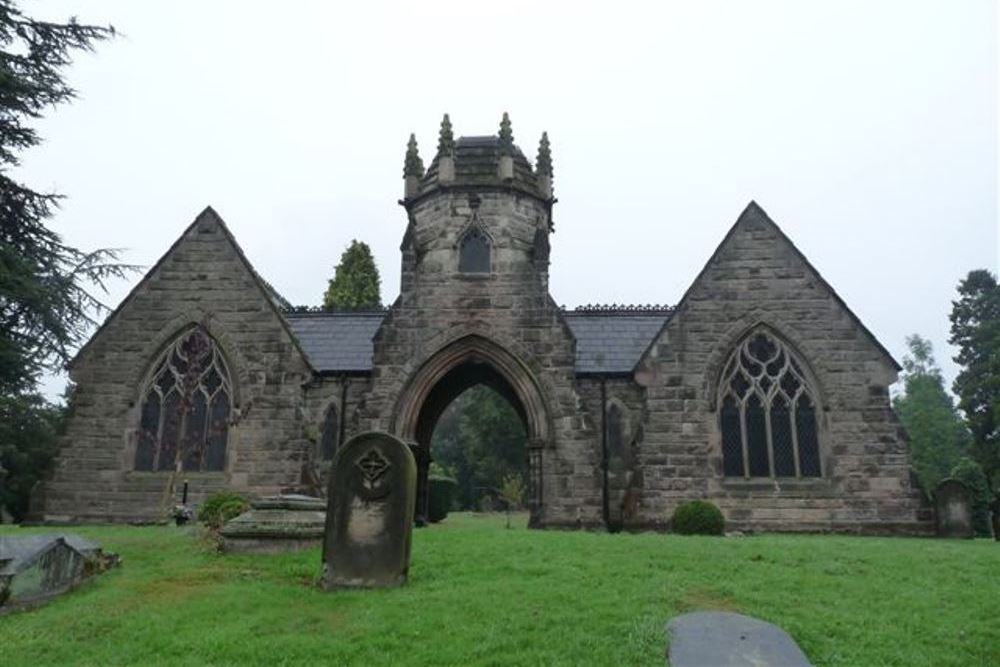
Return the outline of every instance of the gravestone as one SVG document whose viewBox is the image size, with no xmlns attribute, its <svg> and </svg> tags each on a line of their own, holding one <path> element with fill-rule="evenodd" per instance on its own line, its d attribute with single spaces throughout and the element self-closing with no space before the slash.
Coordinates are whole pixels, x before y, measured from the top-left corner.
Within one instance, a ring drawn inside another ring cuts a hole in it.
<svg viewBox="0 0 1000 667">
<path fill-rule="evenodd" d="M 88 577 L 117 565 L 119 561 L 116 555 L 104 552 L 99 545 L 75 534 L 20 536 L 0 535 L 0 614 L 16 609 L 21 609 L 45 602 L 74 588 Z"/>
<path fill-rule="evenodd" d="M 794 640 L 778 626 L 744 615 L 727 612 L 694 612 L 674 618 L 669 624 L 668 631 L 670 638 L 668 656 L 670 667 L 809 667 L 809 660 Z"/>
<path fill-rule="evenodd" d="M 962 482 L 956 479 L 945 479 L 938 484 L 934 493 L 937 533 L 940 537 L 960 538 L 972 538 L 974 534 L 970 494 L 967 486 Z"/>
<path fill-rule="evenodd" d="M 416 494 L 416 462 L 410 450 L 400 439 L 385 433 L 371 432 L 355 436 L 339 450 L 334 459 L 329 484 L 323 556 L 323 585 L 326 590 L 341 588 L 367 588 L 399 585 L 407 580 Z"/>
</svg>

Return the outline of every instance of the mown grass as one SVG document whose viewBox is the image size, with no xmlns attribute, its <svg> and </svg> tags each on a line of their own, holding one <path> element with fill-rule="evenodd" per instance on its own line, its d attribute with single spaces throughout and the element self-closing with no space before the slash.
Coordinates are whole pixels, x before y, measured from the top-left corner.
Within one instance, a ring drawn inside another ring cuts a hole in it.
<svg viewBox="0 0 1000 667">
<path fill-rule="evenodd" d="M 195 529 L 156 527 L 94 527 L 77 529 L 122 556 L 124 565 L 45 607 L 0 618 L 0 665 L 211 664 L 311 665 L 316 664 L 663 665 L 666 646 L 665 624 L 675 614 L 698 609 L 734 610 L 760 617 L 788 629 L 816 665 L 1000 665 L 1000 544 L 983 540 L 970 541 L 774 535 L 720 538 L 537 531 L 504 528 L 502 517 L 458 514 L 436 526 L 415 532 L 410 582 L 402 589 L 325 594 L 313 585 L 319 572 L 319 550 L 290 555 L 224 556 L 213 552 Z M 45 532 L 41 529 L 1 528 L 5 532 Z"/>
</svg>

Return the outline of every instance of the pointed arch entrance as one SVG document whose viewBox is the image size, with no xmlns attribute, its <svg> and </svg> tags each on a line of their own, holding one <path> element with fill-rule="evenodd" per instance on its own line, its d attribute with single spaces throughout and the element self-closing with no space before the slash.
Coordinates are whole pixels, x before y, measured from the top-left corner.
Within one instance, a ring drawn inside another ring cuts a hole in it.
<svg viewBox="0 0 1000 667">
<path fill-rule="evenodd" d="M 418 463 L 417 516 L 419 521 L 426 520 L 428 493 L 427 476 L 432 457 L 430 445 L 435 426 L 447 406 L 464 391 L 480 384 L 488 386 L 509 401 L 523 422 L 527 438 L 530 526 L 538 526 L 541 520 L 543 506 L 542 471 L 542 451 L 550 436 L 549 412 L 541 389 L 530 369 L 515 355 L 503 346 L 483 336 L 470 335 L 452 342 L 431 356 L 414 372 L 400 396 L 394 412 L 393 432 L 412 446 Z"/>
</svg>

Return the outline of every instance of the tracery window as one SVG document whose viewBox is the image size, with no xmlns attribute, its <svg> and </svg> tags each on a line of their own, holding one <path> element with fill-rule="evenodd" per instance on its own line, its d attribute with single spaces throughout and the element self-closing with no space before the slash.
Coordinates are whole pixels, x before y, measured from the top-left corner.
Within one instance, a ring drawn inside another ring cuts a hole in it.
<svg viewBox="0 0 1000 667">
<path fill-rule="evenodd" d="M 477 224 L 472 224 L 463 235 L 459 243 L 459 271 L 463 273 L 491 273 L 491 240 L 482 228 Z"/>
<path fill-rule="evenodd" d="M 331 404 L 328 409 L 324 421 L 320 444 L 320 456 L 323 461 L 331 461 L 334 457 L 338 448 L 339 440 L 339 416 L 335 405 Z"/>
<path fill-rule="evenodd" d="M 719 390 L 720 426 L 722 436 L 723 474 L 728 477 L 821 477 L 816 404 L 801 365 L 783 342 L 762 330 L 751 334 L 738 344 L 726 364 Z"/>
<path fill-rule="evenodd" d="M 203 327 L 198 326 L 187 331 L 176 339 L 155 363 L 143 397 L 140 418 L 140 426 L 134 462 L 135 471 L 173 471 L 180 463 L 180 469 L 187 471 L 218 471 L 224 469 L 231 401 L 231 385 L 229 373 L 221 352 Z"/>
</svg>

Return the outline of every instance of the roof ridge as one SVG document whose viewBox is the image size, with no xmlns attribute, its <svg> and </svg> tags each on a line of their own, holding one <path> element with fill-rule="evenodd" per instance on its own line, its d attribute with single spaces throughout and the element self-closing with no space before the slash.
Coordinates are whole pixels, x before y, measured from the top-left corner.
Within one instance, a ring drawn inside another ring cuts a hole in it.
<svg viewBox="0 0 1000 667">
<path fill-rule="evenodd" d="M 333 309 L 320 306 L 298 305 L 300 306 L 289 306 L 282 309 L 282 314 L 286 316 L 315 315 L 342 315 L 346 316 L 355 315 L 365 315 L 386 314 L 389 310 L 389 306 L 370 307 L 358 309 Z"/>
<path fill-rule="evenodd" d="M 571 310 L 561 305 L 561 310 L 565 313 L 574 313 L 604 315 L 629 314 L 668 314 L 673 312 L 675 308 L 672 306 L 664 304 L 588 304 L 576 307 Z"/>
</svg>

